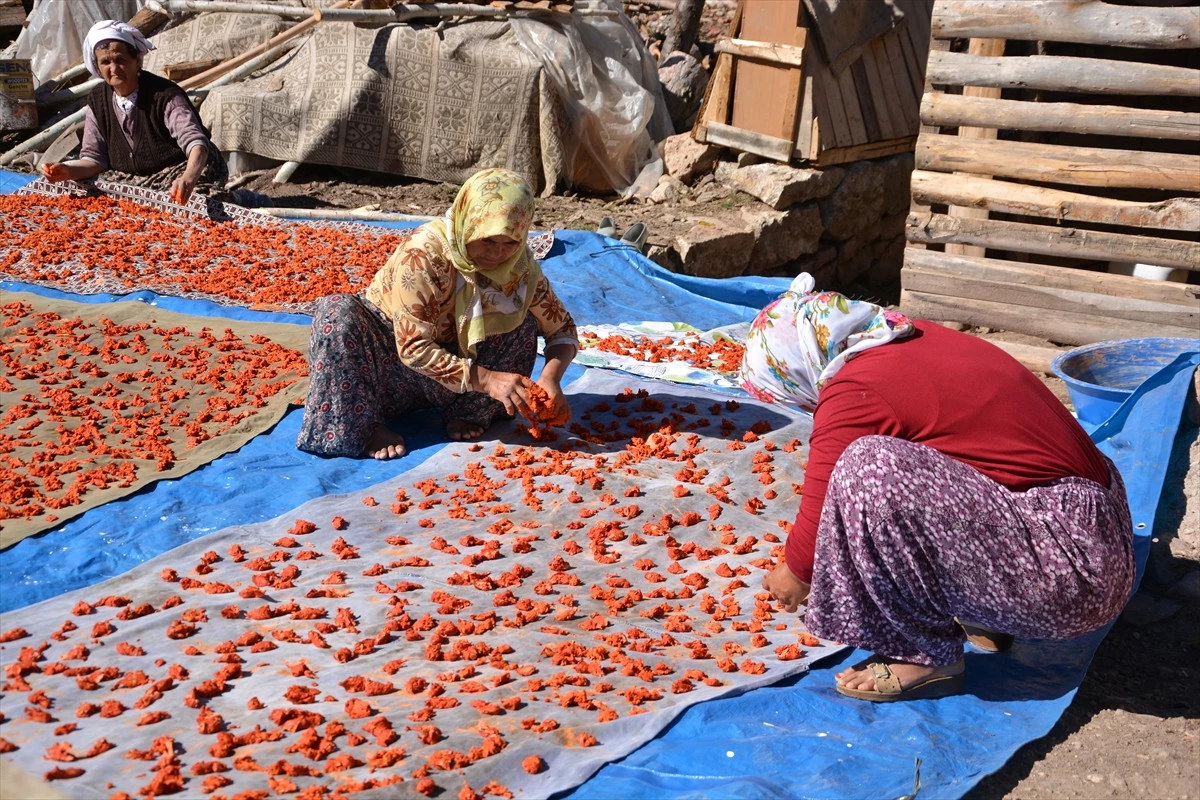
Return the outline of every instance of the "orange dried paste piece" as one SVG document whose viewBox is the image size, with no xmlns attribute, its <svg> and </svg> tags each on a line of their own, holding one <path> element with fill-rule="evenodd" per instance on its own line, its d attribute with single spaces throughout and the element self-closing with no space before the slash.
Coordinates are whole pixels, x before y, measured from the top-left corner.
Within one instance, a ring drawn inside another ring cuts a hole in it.
<svg viewBox="0 0 1200 800">
<path fill-rule="evenodd" d="M 294 524 L 291 528 L 287 530 L 287 534 L 298 535 L 305 535 L 313 532 L 317 530 L 316 524 L 310 521 L 300 519 L 296 519 Z"/>
<path fill-rule="evenodd" d="M 537 774 L 546 770 L 547 766 L 545 762 L 540 755 L 536 755 L 527 756 L 522 762 L 522 767 L 528 774 Z"/>
<path fill-rule="evenodd" d="M 433 796 L 439 789 L 432 779 L 425 777 L 416 782 L 415 790 L 419 793 L 428 796 Z"/>
<path fill-rule="evenodd" d="M 77 778 L 86 773 L 84 769 L 76 767 L 56 767 L 44 774 L 44 780 L 48 781 Z"/>
<path fill-rule="evenodd" d="M 588 747 L 595 746 L 598 742 L 596 737 L 586 732 L 579 732 L 576 737 L 576 742 L 583 747 Z"/>
</svg>

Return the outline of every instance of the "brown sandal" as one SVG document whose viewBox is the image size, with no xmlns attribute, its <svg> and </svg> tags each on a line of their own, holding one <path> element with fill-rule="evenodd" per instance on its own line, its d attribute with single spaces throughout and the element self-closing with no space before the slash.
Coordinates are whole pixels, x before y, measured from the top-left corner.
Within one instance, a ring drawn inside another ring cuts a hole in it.
<svg viewBox="0 0 1200 800">
<path fill-rule="evenodd" d="M 906 687 L 901 687 L 899 679 L 893 675 L 888 665 L 881 661 L 872 661 L 866 665 L 875 679 L 875 688 L 871 690 L 852 689 L 841 685 L 836 686 L 837 692 L 851 698 L 876 702 L 886 702 L 921 699 L 934 699 L 958 694 L 962 691 L 964 676 L 962 672 L 952 675 L 936 675 L 918 681 Z"/>
</svg>

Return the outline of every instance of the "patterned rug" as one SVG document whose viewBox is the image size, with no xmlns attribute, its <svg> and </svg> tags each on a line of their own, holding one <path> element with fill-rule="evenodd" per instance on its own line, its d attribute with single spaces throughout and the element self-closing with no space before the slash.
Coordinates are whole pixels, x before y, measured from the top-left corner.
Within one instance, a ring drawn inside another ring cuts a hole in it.
<svg viewBox="0 0 1200 800">
<path fill-rule="evenodd" d="M 186 205 L 176 204 L 162 191 L 105 182 L 52 184 L 40 178 L 12 195 L 0 196 L 0 276 L 80 294 L 109 293 L 119 295 L 141 290 L 250 308 L 308 311 L 316 299 L 329 294 L 361 292 L 390 255 L 408 236 L 409 232 L 345 222 L 304 224 L 262 215 L 242 207 L 194 194 Z M 552 231 L 529 237 L 536 258 L 543 258 L 553 244 Z"/>
<path fill-rule="evenodd" d="M 49 299 L 25 292 L 0 291 L 0 510 L 0 549 L 158 480 L 179 477 L 232 450 L 274 425 L 292 404 L 302 401 L 307 388 L 307 326 L 300 325 L 207 320 L 175 314 L 137 302 L 88 304 Z"/>
</svg>

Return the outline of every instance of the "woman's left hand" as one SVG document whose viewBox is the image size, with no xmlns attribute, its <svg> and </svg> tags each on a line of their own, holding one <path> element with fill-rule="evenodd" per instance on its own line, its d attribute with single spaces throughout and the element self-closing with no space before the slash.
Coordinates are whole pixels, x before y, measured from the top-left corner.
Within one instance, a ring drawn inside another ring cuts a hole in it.
<svg viewBox="0 0 1200 800">
<path fill-rule="evenodd" d="M 769 591 L 785 612 L 793 612 L 797 610 L 798 606 L 807 602 L 809 594 L 810 585 L 796 577 L 788 567 L 785 561 L 781 560 L 779 564 L 763 579 L 762 588 Z"/>
<path fill-rule="evenodd" d="M 548 394 L 553 412 L 552 418 L 561 422 L 556 423 L 564 425 L 570 421 L 572 415 L 569 404 L 558 380 L 543 373 L 537 382 Z"/>
</svg>

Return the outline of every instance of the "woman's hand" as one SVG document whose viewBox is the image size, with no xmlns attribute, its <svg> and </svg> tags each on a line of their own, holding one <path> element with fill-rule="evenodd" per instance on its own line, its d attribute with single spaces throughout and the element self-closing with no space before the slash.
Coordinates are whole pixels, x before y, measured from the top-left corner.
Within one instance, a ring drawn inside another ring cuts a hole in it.
<svg viewBox="0 0 1200 800">
<path fill-rule="evenodd" d="M 526 376 L 514 373 L 494 371 L 478 365 L 472 365 L 472 388 L 486 394 L 501 403 L 510 416 L 515 416 L 519 413 L 523 415 L 528 414 L 528 392 L 526 386 L 532 383 Z"/>
<path fill-rule="evenodd" d="M 69 179 L 69 171 L 67 166 L 61 163 L 45 163 L 41 165 L 41 170 L 46 179 L 53 183 L 58 183 Z"/>
<path fill-rule="evenodd" d="M 193 179 L 189 179 L 186 175 L 182 175 L 173 182 L 169 191 L 169 195 L 172 201 L 180 205 L 186 204 L 190 198 L 195 188 L 197 182 Z"/>
<path fill-rule="evenodd" d="M 572 414 L 569 404 L 562 389 L 559 379 L 553 375 L 543 371 L 537 382 L 548 394 L 552 411 L 549 418 L 555 420 L 554 424 L 565 425 L 570 422 Z"/>
<path fill-rule="evenodd" d="M 807 602 L 809 594 L 810 585 L 796 577 L 788 567 L 785 561 L 781 560 L 779 564 L 763 579 L 762 588 L 769 591 L 785 612 L 793 612 L 797 610 L 798 606 Z"/>
</svg>

